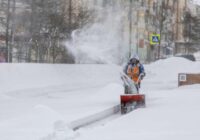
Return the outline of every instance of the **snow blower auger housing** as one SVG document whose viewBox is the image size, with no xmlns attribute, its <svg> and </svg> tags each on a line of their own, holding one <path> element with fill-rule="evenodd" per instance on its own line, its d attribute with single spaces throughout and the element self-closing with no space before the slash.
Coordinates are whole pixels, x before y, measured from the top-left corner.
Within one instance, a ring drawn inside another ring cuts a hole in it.
<svg viewBox="0 0 200 140">
<path fill-rule="evenodd" d="M 120 96 L 121 110 L 121 114 L 125 114 L 137 108 L 141 107 L 145 107 L 145 95 L 143 94 L 136 94 L 138 95 L 134 94 L 124 94 L 126 95 L 122 95 Z"/>
</svg>

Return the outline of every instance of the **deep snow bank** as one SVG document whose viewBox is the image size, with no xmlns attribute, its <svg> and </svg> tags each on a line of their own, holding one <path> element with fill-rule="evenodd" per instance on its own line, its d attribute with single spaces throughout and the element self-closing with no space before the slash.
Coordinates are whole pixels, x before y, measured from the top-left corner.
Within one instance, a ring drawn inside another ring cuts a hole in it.
<svg viewBox="0 0 200 140">
<path fill-rule="evenodd" d="M 40 64 L 1 64 L 0 67 L 0 78 L 1 76 L 0 85 L 0 93 L 4 92 L 20 90 L 21 89 L 37 88 L 55 86 L 59 85 L 68 86 L 70 90 L 71 89 L 78 87 L 84 87 L 88 85 L 93 86 L 97 86 L 108 83 L 114 81 L 120 81 L 119 76 L 119 72 L 121 69 L 119 66 L 115 65 L 62 65 Z"/>
<path fill-rule="evenodd" d="M 200 73 L 200 62 L 196 62 L 190 61 L 184 58 L 178 57 L 173 57 L 166 59 L 157 61 L 148 65 L 145 65 L 145 67 L 147 75 L 144 80 L 144 83 L 146 83 L 146 87 L 145 88 L 153 90 L 153 89 L 157 88 L 165 89 L 172 88 L 176 88 L 178 84 L 178 73 Z"/>
<path fill-rule="evenodd" d="M 66 132 L 72 131 L 67 128 L 68 123 L 72 122 L 99 112 L 118 104 L 119 102 L 119 95 L 124 92 L 119 75 L 120 67 L 115 65 L 97 65 L 93 64 L 85 65 L 61 65 L 39 64 L 0 64 L 0 78 L 1 76 L 0 85 L 0 111 L 0 138 L 7 140 L 38 140 L 41 138 L 52 138 L 61 128 L 63 126 Z"/>
</svg>

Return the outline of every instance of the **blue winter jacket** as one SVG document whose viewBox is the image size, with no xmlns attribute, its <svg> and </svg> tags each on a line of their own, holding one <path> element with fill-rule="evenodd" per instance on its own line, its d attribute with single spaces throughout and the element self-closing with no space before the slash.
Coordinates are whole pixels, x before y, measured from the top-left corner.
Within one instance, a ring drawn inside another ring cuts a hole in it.
<svg viewBox="0 0 200 140">
<path fill-rule="evenodd" d="M 145 72 L 144 67 L 141 63 L 135 64 L 128 62 L 124 68 L 124 70 L 123 70 L 125 74 L 127 74 L 128 66 L 131 65 L 131 66 L 138 65 L 139 67 L 139 76 L 142 72 L 145 76 Z"/>
</svg>

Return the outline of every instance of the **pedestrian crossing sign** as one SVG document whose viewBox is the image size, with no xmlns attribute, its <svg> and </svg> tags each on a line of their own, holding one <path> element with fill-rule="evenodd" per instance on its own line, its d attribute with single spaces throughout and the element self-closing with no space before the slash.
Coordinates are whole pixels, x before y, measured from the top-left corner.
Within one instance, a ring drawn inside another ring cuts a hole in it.
<svg viewBox="0 0 200 140">
<path fill-rule="evenodd" d="M 152 45 L 161 43 L 160 42 L 160 34 L 151 34 L 150 37 L 150 44 Z"/>
</svg>

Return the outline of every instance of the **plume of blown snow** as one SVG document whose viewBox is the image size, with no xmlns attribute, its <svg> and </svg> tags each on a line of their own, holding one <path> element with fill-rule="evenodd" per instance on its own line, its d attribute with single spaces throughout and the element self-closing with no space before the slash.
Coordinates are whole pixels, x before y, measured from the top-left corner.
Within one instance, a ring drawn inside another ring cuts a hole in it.
<svg viewBox="0 0 200 140">
<path fill-rule="evenodd" d="M 77 63 L 96 63 L 117 64 L 122 63 L 123 60 L 126 52 L 126 49 L 123 44 L 122 37 L 122 21 L 124 14 L 123 10 L 122 9 L 121 11 L 119 6 L 115 7 L 110 7 L 102 8 L 96 7 L 95 12 L 96 10 L 96 19 L 94 23 L 90 24 L 90 26 L 86 26 L 82 29 L 78 29 L 72 32 L 72 40 L 69 44 L 69 42 L 66 43 L 67 50 L 72 53 L 75 59 L 76 64 Z"/>
</svg>

